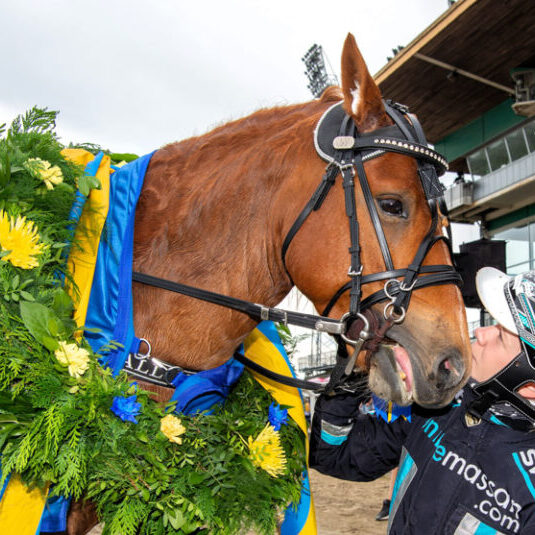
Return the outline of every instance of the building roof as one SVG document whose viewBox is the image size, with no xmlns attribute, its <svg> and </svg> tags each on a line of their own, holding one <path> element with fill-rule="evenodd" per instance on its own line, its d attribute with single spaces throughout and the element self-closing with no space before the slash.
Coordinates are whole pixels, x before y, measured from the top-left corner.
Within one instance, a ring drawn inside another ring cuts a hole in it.
<svg viewBox="0 0 535 535">
<path fill-rule="evenodd" d="M 375 79 L 385 97 L 407 105 L 413 113 L 417 114 L 431 143 L 436 143 L 456 130 L 474 120 L 509 97 L 514 87 L 510 74 L 511 70 L 520 66 L 535 66 L 535 10 L 526 0 L 458 0 L 440 17 L 397 54 L 375 75 Z M 504 87 L 491 86 L 463 75 L 462 70 Z M 425 60 L 422 56 L 453 66 L 461 72 L 456 72 Z"/>
</svg>

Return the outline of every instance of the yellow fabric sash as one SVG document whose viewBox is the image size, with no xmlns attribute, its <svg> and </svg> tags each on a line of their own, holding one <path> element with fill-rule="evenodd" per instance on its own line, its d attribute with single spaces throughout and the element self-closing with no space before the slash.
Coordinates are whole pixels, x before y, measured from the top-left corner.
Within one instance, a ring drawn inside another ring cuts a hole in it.
<svg viewBox="0 0 535 535">
<path fill-rule="evenodd" d="M 105 154 L 102 159 L 96 175 L 100 182 L 101 188 L 92 190 L 86 202 L 76 230 L 74 239 L 67 265 L 68 270 L 71 275 L 74 284 L 66 284 L 75 305 L 74 320 L 78 326 L 84 325 L 90 296 L 100 238 L 109 208 L 110 172 L 111 158 Z M 62 149 L 62 155 L 76 163 L 85 167 L 88 163 L 94 159 L 94 155 L 83 149 Z"/>
<path fill-rule="evenodd" d="M 92 189 L 86 203 L 76 231 L 68 263 L 68 270 L 72 275 L 74 284 L 66 284 L 75 304 L 74 318 L 78 326 L 82 326 L 85 321 L 95 266 L 99 240 L 108 210 L 109 194 L 110 158 L 105 155 L 95 176 L 101 181 L 101 190 Z M 9 482 L 0 502 L 0 535 L 36 535 L 48 495 L 48 487 L 44 492 L 39 489 L 29 490 L 14 473 Z M 63 149 L 62 153 L 64 157 L 84 166 L 94 159 L 94 155 L 84 149 Z"/>
<path fill-rule="evenodd" d="M 255 328 L 244 341 L 245 353 L 249 359 L 270 370 L 288 377 L 292 377 L 292 373 L 285 360 L 267 337 L 259 330 Z M 289 416 L 296 422 L 306 437 L 306 446 L 307 460 L 309 444 L 306 419 L 302 400 L 298 389 L 278 383 L 255 372 L 252 372 L 255 378 L 275 399 L 281 405 L 286 405 L 291 407 L 288 411 Z M 310 505 L 307 520 L 298 535 L 315 535 L 317 531 L 314 503 L 311 494 L 310 499 Z"/>
<path fill-rule="evenodd" d="M 0 502 L 0 532 L 3 535 L 36 535 L 42 515 L 48 492 L 48 486 L 44 492 L 38 488 L 30 490 L 22 483 L 18 476 L 13 475 L 8 484 Z"/>
</svg>

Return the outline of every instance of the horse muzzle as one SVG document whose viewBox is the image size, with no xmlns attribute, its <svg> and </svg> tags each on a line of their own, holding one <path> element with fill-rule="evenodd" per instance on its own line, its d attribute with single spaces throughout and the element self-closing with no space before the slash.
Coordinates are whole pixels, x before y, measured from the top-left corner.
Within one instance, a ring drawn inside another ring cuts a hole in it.
<svg viewBox="0 0 535 535">
<path fill-rule="evenodd" d="M 461 352 L 453 347 L 438 353 L 428 370 L 408 351 L 400 345 L 393 345 L 381 344 L 378 350 L 370 357 L 369 378 L 369 385 L 372 391 L 383 399 L 390 400 L 400 405 L 407 405 L 413 402 L 429 408 L 439 408 L 448 404 L 456 393 L 463 385 L 465 377 L 465 367 Z"/>
</svg>

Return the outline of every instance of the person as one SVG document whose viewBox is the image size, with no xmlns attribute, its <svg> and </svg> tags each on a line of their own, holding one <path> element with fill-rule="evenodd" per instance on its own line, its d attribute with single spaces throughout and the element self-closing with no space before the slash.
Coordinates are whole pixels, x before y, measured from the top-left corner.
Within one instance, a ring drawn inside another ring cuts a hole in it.
<svg viewBox="0 0 535 535">
<path fill-rule="evenodd" d="M 498 324 L 477 328 L 472 346 L 473 361 L 470 381 L 449 406 L 434 411 L 413 405 L 411 423 L 401 418 L 390 424 L 359 411 L 361 393 L 341 392 L 334 395 L 322 395 L 318 398 L 311 429 L 310 466 L 323 473 L 347 480 L 372 481 L 400 465 L 392 496 L 387 532 L 391 535 L 424 535 L 535 534 L 535 318 L 535 270 L 512 278 L 493 268 L 484 268 L 476 275 L 476 287 L 484 307 Z"/>
<path fill-rule="evenodd" d="M 388 520 L 392 494 L 397 474 L 397 467 L 390 472 L 389 477 L 388 498 L 384 499 L 382 502 L 381 508 L 375 517 L 375 521 L 383 521 Z M 378 401 L 383 405 L 383 411 L 384 413 L 385 404 L 383 400 L 379 400 L 377 397 L 372 395 L 367 400 L 360 403 L 359 411 L 364 414 L 377 414 L 377 417 L 381 417 L 381 410 L 376 410 L 375 402 Z M 392 409 L 389 411 L 391 420 L 393 411 Z M 386 421 L 390 421 L 387 414 Z"/>
<path fill-rule="evenodd" d="M 462 172 L 458 172 L 456 177 L 454 181 L 454 184 L 464 184 L 465 182 L 464 173 Z"/>
<path fill-rule="evenodd" d="M 384 521 L 389 519 L 389 514 L 392 496 L 397 475 L 398 468 L 396 467 L 390 472 L 389 477 L 389 482 L 388 495 L 389 497 L 383 500 L 381 508 L 375 517 L 375 521 Z"/>
</svg>

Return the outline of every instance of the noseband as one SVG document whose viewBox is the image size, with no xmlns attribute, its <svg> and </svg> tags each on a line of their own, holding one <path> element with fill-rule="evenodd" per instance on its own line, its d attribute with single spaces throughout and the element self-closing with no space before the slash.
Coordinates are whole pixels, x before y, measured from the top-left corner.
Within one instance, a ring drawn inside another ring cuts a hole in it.
<svg viewBox="0 0 535 535">
<path fill-rule="evenodd" d="M 442 201 L 443 188 L 437 177 L 447 170 L 447 162 L 440 154 L 429 148 L 419 121 L 401 105 L 387 101 L 383 106 L 394 124 L 368 133 L 359 133 L 352 118 L 345 113 L 341 102 L 329 108 L 319 121 L 314 134 L 315 147 L 318 153 L 328 164 L 320 184 L 288 232 L 282 247 L 282 260 L 289 277 L 285 259 L 289 245 L 311 212 L 319 210 L 340 172 L 345 195 L 345 208 L 350 230 L 350 266 L 348 272 L 349 281 L 336 292 L 320 316 L 311 315 L 271 308 L 144 274 L 134 272 L 133 280 L 186 295 L 240 311 L 257 320 L 270 320 L 299 325 L 332 334 L 338 343 L 337 362 L 326 387 L 278 375 L 241 356 L 235 356 L 254 370 L 280 382 L 301 388 L 332 391 L 352 372 L 357 355 L 366 343 L 368 349 L 375 350 L 391 326 L 404 320 L 413 291 L 424 287 L 452 283 L 461 286 L 462 278 L 452 265 L 422 265 L 427 253 L 438 240 L 445 240 L 451 253 L 451 240 L 442 234 L 436 235 L 439 216 L 437 204 Z M 364 162 L 380 156 L 387 152 L 393 152 L 416 158 L 418 173 L 430 208 L 431 224 L 412 261 L 406 268 L 395 268 L 365 172 Z M 360 257 L 359 224 L 357 218 L 354 177 L 358 178 L 384 260 L 385 271 L 364 275 Z M 336 303 L 347 290 L 350 294 L 349 311 L 338 321 L 327 317 Z M 361 301 L 362 285 L 386 280 L 383 289 L 371 294 Z M 383 310 L 384 322 L 380 323 L 370 310 L 371 305 L 388 300 Z M 348 354 L 346 344 L 354 346 L 352 356 Z M 444 203 L 440 208 L 446 216 Z"/>
</svg>

